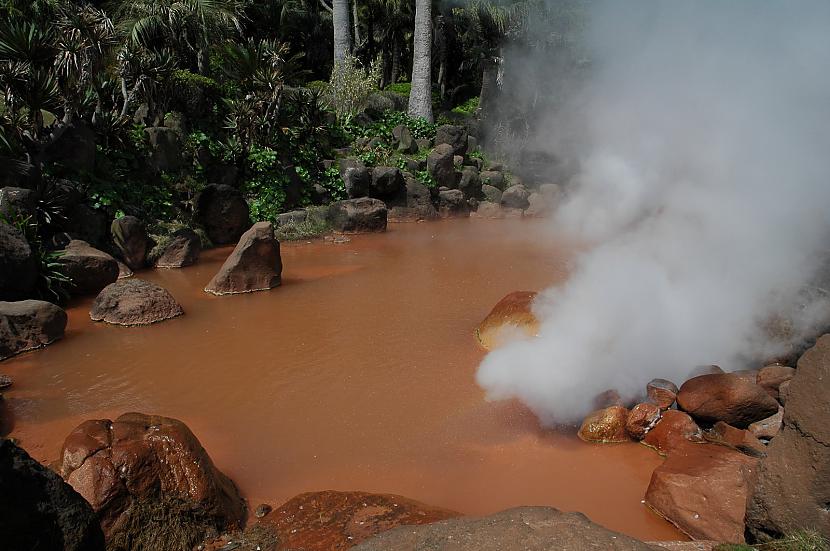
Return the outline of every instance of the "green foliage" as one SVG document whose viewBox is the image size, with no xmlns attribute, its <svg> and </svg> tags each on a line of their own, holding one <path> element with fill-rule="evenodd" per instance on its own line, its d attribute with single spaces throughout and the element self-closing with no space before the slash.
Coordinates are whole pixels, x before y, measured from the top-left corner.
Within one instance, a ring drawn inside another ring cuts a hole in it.
<svg viewBox="0 0 830 551">
<path fill-rule="evenodd" d="M 381 65 L 376 59 L 365 69 L 358 59 L 348 54 L 341 62 L 336 63 L 333 69 L 327 92 L 327 98 L 330 106 L 336 114 L 338 121 L 348 125 L 352 118 L 364 109 L 371 94 L 377 91 L 377 85 L 381 76 Z"/>
<path fill-rule="evenodd" d="M 330 227 L 326 220 L 325 216 L 313 216 L 309 215 L 307 219 L 298 223 L 291 222 L 283 224 L 276 228 L 275 233 L 275 237 L 280 241 L 289 241 L 304 240 L 319 237 L 330 231 Z"/>
<path fill-rule="evenodd" d="M 455 107 L 452 111 L 459 114 L 464 115 L 472 115 L 478 110 L 480 97 L 476 96 L 469 99 L 463 103 Z"/>
<path fill-rule="evenodd" d="M 248 155 L 249 171 L 248 176 L 243 184 L 242 189 L 248 198 L 250 217 L 255 221 L 269 221 L 276 225 L 278 216 L 282 212 L 286 197 L 285 188 L 288 183 L 288 179 L 278 162 L 277 154 L 274 150 L 253 145 Z"/>
<path fill-rule="evenodd" d="M 384 90 L 389 91 L 402 95 L 409 96 L 411 92 L 411 82 L 400 82 L 398 83 L 389 84 Z"/>
<path fill-rule="evenodd" d="M 428 188 L 432 189 L 437 187 L 437 183 L 427 170 L 423 170 L 416 173 L 417 180 Z"/>
<path fill-rule="evenodd" d="M 174 70 L 170 78 L 175 86 L 191 86 L 200 88 L 207 91 L 211 91 L 217 93 L 221 91 L 221 87 L 217 81 L 211 78 L 185 70 Z"/>
<path fill-rule="evenodd" d="M 315 81 L 310 81 L 305 84 L 304 87 L 310 90 L 316 91 L 321 93 L 325 93 L 327 91 L 329 84 L 328 82 L 319 80 L 313 80 Z"/>
<path fill-rule="evenodd" d="M 339 170 L 337 166 L 331 166 L 322 173 L 322 177 L 319 183 L 327 190 L 333 201 L 339 201 L 347 198 L 347 195 L 344 182 L 340 175 Z"/>
</svg>

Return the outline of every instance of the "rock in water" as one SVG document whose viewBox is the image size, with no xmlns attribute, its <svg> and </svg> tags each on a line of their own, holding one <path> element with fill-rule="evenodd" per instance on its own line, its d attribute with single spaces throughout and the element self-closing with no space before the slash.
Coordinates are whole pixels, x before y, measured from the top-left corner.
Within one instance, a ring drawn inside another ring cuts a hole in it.
<svg viewBox="0 0 830 551">
<path fill-rule="evenodd" d="M 745 428 L 752 423 L 766 418 L 776 413 L 779 405 L 763 388 L 754 382 L 755 378 L 733 373 L 715 374 L 697 376 L 685 382 L 681 387 L 677 396 L 678 407 L 688 413 L 697 420 L 707 423 L 722 421 L 739 428 Z"/>
<path fill-rule="evenodd" d="M 67 315 L 60 307 L 48 302 L 33 300 L 14 302 L 0 302 L 0 361 L 28 350 L 39 348 L 49 344 L 63 337 L 67 321 Z"/>
<path fill-rule="evenodd" d="M 142 221 L 134 216 L 122 216 L 112 222 L 111 229 L 113 242 L 117 250 L 116 254 L 120 255 L 125 264 L 133 271 L 137 271 L 145 267 L 147 255 L 152 247 L 152 242 Z"/>
<path fill-rule="evenodd" d="M 62 480 L 57 474 L 41 465 L 10 440 L 2 439 L 0 443 L 0 529 L 1 547 L 10 551 L 24 550 L 101 551 L 105 550 L 104 537 L 92 508 L 73 488 Z"/>
<path fill-rule="evenodd" d="M 735 428 L 719 420 L 713 427 L 709 434 L 704 435 L 706 439 L 717 443 L 723 443 L 740 451 L 754 457 L 762 457 L 766 455 L 766 446 L 754 435 L 749 430 Z"/>
<path fill-rule="evenodd" d="M 93 321 L 103 321 L 111 324 L 129 326 L 153 324 L 182 315 L 184 312 L 181 306 L 167 290 L 151 282 L 135 278 L 117 280 L 103 289 L 93 302 L 90 312 L 90 316 Z"/>
<path fill-rule="evenodd" d="M 676 399 L 678 388 L 675 384 L 667 380 L 658 378 L 651 381 L 647 384 L 647 394 L 650 401 L 659 407 L 664 410 L 670 409 Z"/>
<path fill-rule="evenodd" d="M 302 549 L 306 551 L 332 551 L 348 549 L 378 533 L 400 526 L 426 524 L 459 516 L 456 512 L 431 506 L 397 495 L 356 492 L 323 491 L 302 494 L 293 498 L 265 516 L 260 523 L 274 528 L 284 549 Z"/>
<path fill-rule="evenodd" d="M 251 225 L 248 206 L 239 190 L 228 185 L 207 185 L 195 200 L 194 219 L 203 226 L 213 244 L 224 244 L 235 243 L 240 237 Z"/>
<path fill-rule="evenodd" d="M 656 404 L 648 403 L 639 403 L 630 412 L 626 421 L 626 430 L 635 439 L 640 440 L 657 424 L 661 416 L 661 410 Z"/>
<path fill-rule="evenodd" d="M 668 410 L 663 413 L 659 421 L 643 438 L 642 443 L 658 451 L 661 455 L 665 455 L 691 441 L 700 443 L 704 441 L 702 431 L 689 415 L 677 410 Z"/>
<path fill-rule="evenodd" d="M 622 406 L 612 406 L 607 408 L 593 412 L 585 418 L 578 432 L 578 437 L 587 442 L 598 443 L 616 443 L 629 441 L 630 437 L 626 429 L 626 423 L 630 413 L 628 409 Z"/>
<path fill-rule="evenodd" d="M 0 220 L 0 299 L 12 300 L 26 298 L 31 295 L 37 281 L 37 264 L 29 244 L 23 235 L 12 226 Z"/>
<path fill-rule="evenodd" d="M 529 201 L 530 193 L 523 184 L 516 184 L 506 189 L 502 194 L 501 205 L 506 208 L 526 209 L 530 205 Z"/>
<path fill-rule="evenodd" d="M 517 291 L 507 295 L 498 302 L 484 320 L 480 323 L 475 332 L 476 338 L 485 349 L 491 350 L 503 344 L 512 337 L 519 335 L 525 337 L 533 337 L 538 334 L 539 322 L 532 310 L 532 304 L 537 295 L 535 291 Z"/>
<path fill-rule="evenodd" d="M 340 201 L 330 204 L 328 214 L 328 220 L 334 230 L 343 233 L 355 233 L 382 232 L 386 231 L 388 211 L 386 205 L 378 199 L 364 197 Z"/>
<path fill-rule="evenodd" d="M 804 527 L 812 527 L 826 537 L 830 539 L 830 416 L 830 335 L 825 335 L 799 359 L 795 375 L 789 382 L 782 431 L 772 440 L 767 449 L 767 456 L 761 463 L 758 481 L 749 503 L 747 522 L 750 532 L 757 538 L 762 540 L 792 532 Z"/>
<path fill-rule="evenodd" d="M 117 280 L 120 274 L 119 263 L 109 254 L 94 248 L 84 241 L 78 240 L 70 240 L 59 259 L 65 274 L 71 281 L 67 289 L 74 295 L 86 295 L 99 293 L 103 288 Z"/>
<path fill-rule="evenodd" d="M 669 453 L 667 460 L 654 471 L 645 497 L 646 504 L 675 525 L 693 539 L 713 540 L 732 543 L 744 543 L 744 526 L 747 498 L 756 479 L 758 460 L 724 446 L 712 444 L 699 444 L 687 442 Z"/>
<path fill-rule="evenodd" d="M 469 206 L 461 190 L 453 189 L 439 191 L 439 215 L 444 218 L 455 217 L 465 217 L 469 216 Z"/>
<path fill-rule="evenodd" d="M 59 470 L 64 479 L 91 504 L 99 518 L 108 542 L 142 541 L 150 537 L 163 538 L 169 534 L 170 526 L 183 532 L 191 547 L 197 543 L 211 530 L 220 531 L 242 525 L 245 518 L 245 505 L 232 481 L 216 468 L 198 440 L 184 423 L 175 419 L 138 413 L 127 413 L 113 420 L 87 420 L 71 432 L 64 442 Z"/>
<path fill-rule="evenodd" d="M 275 240 L 271 222 L 257 222 L 241 237 L 237 245 L 218 272 L 206 287 L 205 291 L 218 295 L 237 294 L 270 289 L 280 285 L 282 268 L 279 241 Z"/>
<path fill-rule="evenodd" d="M 485 551 L 568 551 L 575 550 L 630 551 L 651 551 L 653 547 L 622 534 L 611 531 L 593 523 L 581 513 L 564 513 L 550 507 L 518 507 L 485 517 L 452 519 L 416 527 L 407 526 L 384 532 L 354 547 L 352 551 Z"/>
<path fill-rule="evenodd" d="M 201 252 L 201 240 L 197 234 L 191 228 L 185 228 L 177 230 L 173 233 L 170 240 L 164 247 L 155 262 L 155 266 L 161 268 L 179 268 L 192 265 L 197 261 Z"/>
</svg>

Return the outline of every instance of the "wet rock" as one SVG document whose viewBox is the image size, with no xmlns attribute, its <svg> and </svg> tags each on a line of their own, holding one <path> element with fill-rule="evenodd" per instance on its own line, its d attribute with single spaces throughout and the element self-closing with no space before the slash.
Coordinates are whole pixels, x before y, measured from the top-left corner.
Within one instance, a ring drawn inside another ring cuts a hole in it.
<svg viewBox="0 0 830 551">
<path fill-rule="evenodd" d="M 672 451 L 664 462 L 655 469 L 645 496 L 645 503 L 693 539 L 713 540 L 732 543 L 743 543 L 747 497 L 757 477 L 758 460 L 720 445 L 687 443 Z"/>
<path fill-rule="evenodd" d="M 261 504 L 256 507 L 254 514 L 256 518 L 261 518 L 269 514 L 273 509 L 270 505 L 266 504 Z"/>
<path fill-rule="evenodd" d="M 2 548 L 11 551 L 22 550 L 103 551 L 105 547 L 103 534 L 91 507 L 72 487 L 64 482 L 57 474 L 41 465 L 10 440 L 0 439 L 0 522 L 0 533 L 2 537 Z"/>
<path fill-rule="evenodd" d="M 386 232 L 388 210 L 386 206 L 381 200 L 363 197 L 340 201 L 330 204 L 328 212 L 328 219 L 334 231 L 345 233 Z"/>
<path fill-rule="evenodd" d="M 26 298 L 33 292 L 37 279 L 37 263 L 30 246 L 25 237 L 16 229 L 7 223 L 0 221 L 0 299 L 8 299 L 12 300 Z"/>
<path fill-rule="evenodd" d="M 0 360 L 6 359 L 17 354 L 45 346 L 63 337 L 67 321 L 67 315 L 61 308 L 49 302 L 34 300 L 26 300 L 14 302 L 0 302 Z"/>
<path fill-rule="evenodd" d="M 784 409 L 780 407 L 777 413 L 765 419 L 758 421 L 749 425 L 748 430 L 758 438 L 766 439 L 768 440 L 773 438 L 778 435 L 783 425 L 783 421 Z"/>
<path fill-rule="evenodd" d="M 483 184 L 481 187 L 482 194 L 485 200 L 494 204 L 499 205 L 502 197 L 502 193 L 500 189 L 494 186 L 487 184 Z"/>
<path fill-rule="evenodd" d="M 406 154 L 416 153 L 418 150 L 418 145 L 415 141 L 410 130 L 404 125 L 400 125 L 392 129 L 392 134 L 395 142 L 397 151 Z"/>
<path fill-rule="evenodd" d="M 758 371 L 756 379 L 757 384 L 764 388 L 773 398 L 779 399 L 779 389 L 782 383 L 790 380 L 794 377 L 796 369 L 790 367 L 779 365 L 771 365 L 765 367 Z"/>
<path fill-rule="evenodd" d="M 642 443 L 654 449 L 662 455 L 666 455 L 689 442 L 698 443 L 704 442 L 703 434 L 700 428 L 688 414 L 677 410 L 668 410 L 663 413 L 660 420 L 643 438 Z"/>
<path fill-rule="evenodd" d="M 520 184 L 516 184 L 511 186 L 504 191 L 502 195 L 501 205 L 507 208 L 526 209 L 529 205 L 529 200 L 530 193 L 524 185 Z"/>
<path fill-rule="evenodd" d="M 437 146 L 427 157 L 427 170 L 439 187 L 442 186 L 450 188 L 455 187 L 455 170 L 453 162 L 453 147 L 447 144 L 442 144 Z"/>
<path fill-rule="evenodd" d="M 637 440 L 643 439 L 648 432 L 655 426 L 660 419 L 661 415 L 661 409 L 656 405 L 652 403 L 640 403 L 632 408 L 627 418 L 625 427 L 630 436 Z"/>
<path fill-rule="evenodd" d="M 120 271 L 118 263 L 112 256 L 91 246 L 86 242 L 79 240 L 72 240 L 66 247 L 59 259 L 65 274 L 72 282 L 66 286 L 72 295 L 83 295 L 96 294 L 108 285 L 116 281 L 119 277 Z"/>
<path fill-rule="evenodd" d="M 372 181 L 372 173 L 363 163 L 354 159 L 343 159 L 340 163 L 340 172 L 348 198 L 355 198 L 368 196 Z"/>
<path fill-rule="evenodd" d="M 370 197 L 388 201 L 398 199 L 402 199 L 405 195 L 406 186 L 401 172 L 398 168 L 392 167 L 375 167 L 372 171 L 372 176 L 370 192 Z"/>
<path fill-rule="evenodd" d="M 479 199 L 484 198 L 481 181 L 479 175 L 479 171 L 475 167 L 467 166 L 462 169 L 461 177 L 459 181 L 458 188 L 464 195 L 464 197 L 468 199 L 472 198 Z"/>
<path fill-rule="evenodd" d="M 760 386 L 755 383 L 755 379 L 736 374 L 729 373 L 719 374 L 700 375 L 687 381 L 682 385 L 677 396 L 678 407 L 699 421 L 710 423 L 722 421 L 739 428 L 745 428 L 752 423 L 766 418 L 778 411 L 778 403 Z"/>
<path fill-rule="evenodd" d="M 583 421 L 578 432 L 578 436 L 583 440 L 587 442 L 606 443 L 612 443 L 625 442 L 631 440 L 626 430 L 626 423 L 629 416 L 629 410 L 622 406 L 610 406 L 610 407 L 592 412 Z"/>
<path fill-rule="evenodd" d="M 172 234 L 170 239 L 161 251 L 155 261 L 155 266 L 161 268 L 179 268 L 195 264 L 199 257 L 202 249 L 201 240 L 196 232 L 189 228 L 183 228 L 176 231 Z"/>
<path fill-rule="evenodd" d="M 119 271 L 118 279 L 122 279 L 132 277 L 134 274 L 132 270 L 122 262 L 118 261 L 117 260 Z"/>
<path fill-rule="evenodd" d="M 203 226 L 211 241 L 216 245 L 235 243 L 240 237 L 251 225 L 248 206 L 239 190 L 229 185 L 207 185 L 197 197 L 195 202 L 194 217 L 197 222 Z"/>
<path fill-rule="evenodd" d="M 183 147 L 180 140 L 178 132 L 172 128 L 162 127 L 149 127 L 144 130 L 148 140 L 150 153 L 149 159 L 150 165 L 156 172 L 169 172 L 179 170 L 183 165 Z"/>
<path fill-rule="evenodd" d="M 652 547 L 622 534 L 614 532 L 593 523 L 581 513 L 564 513 L 550 507 L 519 507 L 484 517 L 468 517 L 448 520 L 417 527 L 407 526 L 384 532 L 353 548 L 354 551 L 409 551 L 413 550 L 446 551 L 562 551 L 569 550 L 638 551 L 652 551 Z"/>
<path fill-rule="evenodd" d="M 282 268 L 279 242 L 274 238 L 273 227 L 269 222 L 258 222 L 242 235 L 236 247 L 213 278 L 206 287 L 205 291 L 217 295 L 237 294 L 271 289 L 280 285 Z"/>
<path fill-rule="evenodd" d="M 505 181 L 504 176 L 502 172 L 490 170 L 487 170 L 480 173 L 480 179 L 483 184 L 492 186 L 502 191 L 505 187 Z"/>
<path fill-rule="evenodd" d="M 648 383 L 646 388 L 648 397 L 650 401 L 659 407 L 664 410 L 670 409 L 674 403 L 676 399 L 678 388 L 674 383 L 665 379 L 655 378 Z"/>
<path fill-rule="evenodd" d="M 93 321 L 103 321 L 110 324 L 127 326 L 146 325 L 164 321 L 182 315 L 184 312 L 181 306 L 167 290 L 151 282 L 135 278 L 119 280 L 105 287 L 94 300 L 90 312 L 90 316 Z"/>
<path fill-rule="evenodd" d="M 830 335 L 823 335 L 798 361 L 796 373 L 789 382 L 782 430 L 769 444 L 766 457 L 761 464 L 759 479 L 750 502 L 747 522 L 750 532 L 758 539 L 790 533 L 806 526 L 816 528 L 825 538 L 830 538 L 830 523 L 828 519 L 830 504 L 830 393 Z"/>
<path fill-rule="evenodd" d="M 148 537 L 164 538 L 168 533 L 168 524 L 185 533 L 191 548 L 213 530 L 218 531 L 243 525 L 245 517 L 245 505 L 232 481 L 219 471 L 197 439 L 185 424 L 175 419 L 138 413 L 127 413 L 112 421 L 107 419 L 86 421 L 73 430 L 65 440 L 58 469 L 66 481 L 91 504 L 97 514 L 108 542 L 141 541 Z"/>
<path fill-rule="evenodd" d="M 147 256 L 153 245 L 141 220 L 134 216 L 122 216 L 112 222 L 111 229 L 112 237 L 117 253 L 128 267 L 133 271 L 137 271 L 145 267 Z"/>
<path fill-rule="evenodd" d="M 7 375 L 1 374 L 0 375 L 0 391 L 6 390 L 12 386 L 13 382 L 12 378 Z"/>
<path fill-rule="evenodd" d="M 445 144 L 451 146 L 454 155 L 464 156 L 467 152 L 468 142 L 468 135 L 466 130 L 463 126 L 447 125 L 438 126 L 436 133 L 435 141 L 436 147 Z"/>
<path fill-rule="evenodd" d="M 14 215 L 27 216 L 34 216 L 37 202 L 35 191 L 30 189 L 15 187 L 3 187 L 0 191 L 0 214 L 8 218 Z"/>
<path fill-rule="evenodd" d="M 261 525 L 275 529 L 282 549 L 302 549 L 306 551 L 337 551 L 351 548 L 376 534 L 403 525 L 410 526 L 430 523 L 459 516 L 455 512 L 427 505 L 396 495 L 355 492 L 324 491 L 302 494 L 293 498 L 270 513 L 260 521 Z"/>
<path fill-rule="evenodd" d="M 766 455 L 766 447 L 754 434 L 747 430 L 743 429 L 739 429 L 719 420 L 712 428 L 711 432 L 705 436 L 707 440 L 717 443 L 723 443 L 751 456 L 756 457 L 761 457 Z"/>
<path fill-rule="evenodd" d="M 438 210 L 439 216 L 443 218 L 458 217 L 469 217 L 469 206 L 462 192 L 457 189 L 439 191 L 439 206 Z"/>
<path fill-rule="evenodd" d="M 604 409 L 613 406 L 626 406 L 622 397 L 618 391 L 614 389 L 608 389 L 598 394 L 593 398 L 592 403 L 594 409 Z"/>
<path fill-rule="evenodd" d="M 532 304 L 538 294 L 533 291 L 516 291 L 507 295 L 498 302 L 476 329 L 475 335 L 479 343 L 487 350 L 491 350 L 518 336 L 525 337 L 532 337 L 538 335 L 539 322 L 532 310 Z"/>
</svg>

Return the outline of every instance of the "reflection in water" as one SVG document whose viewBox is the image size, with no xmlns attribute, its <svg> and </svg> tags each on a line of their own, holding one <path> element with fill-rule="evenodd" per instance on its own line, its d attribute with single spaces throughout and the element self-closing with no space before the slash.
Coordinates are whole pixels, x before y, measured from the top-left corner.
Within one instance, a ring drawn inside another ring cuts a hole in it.
<svg viewBox="0 0 830 551">
<path fill-rule="evenodd" d="M 40 461 L 55 460 L 65 435 L 84 418 L 115 416 L 130 409 L 180 418 L 192 428 L 219 467 L 235 480 L 253 507 L 262 501 L 277 505 L 301 492 L 327 489 L 390 492 L 470 514 L 490 513 L 515 505 L 551 505 L 566 510 L 579 510 L 606 526 L 643 538 L 676 538 L 677 533 L 640 503 L 652 470 L 661 461 L 655 453 L 639 445 L 590 446 L 569 435 L 540 430 L 532 414 L 516 403 L 488 403 L 473 377 L 483 354 L 471 331 L 503 295 L 518 289 L 541 289 L 566 276 L 567 247 L 560 243 L 538 244 L 530 237 L 537 228 L 533 222 L 464 220 L 425 224 L 393 225 L 387 234 L 356 236 L 348 243 L 283 244 L 284 286 L 271 291 L 219 298 L 202 291 L 231 249 L 208 250 L 199 264 L 180 270 L 156 270 L 139 274 L 166 287 L 184 305 L 185 316 L 150 327 L 130 328 L 93 324 L 88 317 L 89 299 L 72 305 L 66 339 L 49 348 L 5 362 L 3 367 L 16 381 L 7 398 L 17 421 L 12 433 Z"/>
</svg>

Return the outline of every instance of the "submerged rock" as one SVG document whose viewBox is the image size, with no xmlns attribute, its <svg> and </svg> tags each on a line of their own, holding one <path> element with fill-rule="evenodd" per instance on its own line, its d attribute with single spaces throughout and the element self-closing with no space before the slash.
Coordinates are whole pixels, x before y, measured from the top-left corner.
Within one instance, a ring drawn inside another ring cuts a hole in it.
<svg viewBox="0 0 830 551">
<path fill-rule="evenodd" d="M 346 233 L 386 232 L 388 211 L 386 205 L 378 199 L 364 197 L 355 199 L 344 200 L 333 203 L 329 206 L 328 219 L 334 231 Z"/>
<path fill-rule="evenodd" d="M 206 287 L 205 291 L 218 295 L 237 294 L 270 289 L 280 285 L 282 268 L 279 242 L 274 237 L 272 225 L 268 222 L 257 222 L 241 237 L 238 244 L 217 273 Z"/>
<path fill-rule="evenodd" d="M 10 440 L 0 438 L 0 535 L 2 539 L 1 547 L 10 551 L 23 550 L 99 551 L 105 550 L 104 537 L 93 510 L 83 497 L 51 470 L 41 465 Z"/>
<path fill-rule="evenodd" d="M 550 507 L 518 507 L 484 517 L 469 517 L 452 519 L 416 527 L 407 526 L 384 532 L 353 548 L 354 551 L 410 551 L 414 550 L 445 551 L 557 551 L 586 550 L 621 551 L 649 551 L 653 549 L 649 545 L 624 535 L 599 526 L 580 513 L 564 513 Z"/>
<path fill-rule="evenodd" d="M 67 315 L 61 308 L 49 302 L 34 300 L 27 300 L 14 302 L 0 302 L 0 360 L 6 359 L 17 354 L 45 346 L 63 337 L 67 321 Z"/>
<path fill-rule="evenodd" d="M 103 289 L 93 302 L 90 312 L 90 316 L 93 321 L 103 321 L 111 324 L 129 326 L 153 324 L 182 315 L 184 312 L 181 306 L 167 290 L 151 282 L 135 278 L 117 280 Z"/>
<path fill-rule="evenodd" d="M 716 373 L 691 378 L 682 385 L 677 396 L 678 407 L 688 413 L 697 420 L 707 423 L 722 421 L 739 428 L 746 428 L 749 424 L 766 418 L 777 412 L 779 405 L 763 388 L 755 383 L 755 375 L 750 376 L 742 374 L 728 373 L 720 374 Z"/>
<path fill-rule="evenodd" d="M 240 237 L 251 225 L 248 206 L 239 190 L 228 185 L 207 185 L 197 197 L 195 202 L 194 217 L 197 222 L 202 225 L 211 241 L 216 245 L 235 243 Z"/>
<path fill-rule="evenodd" d="M 65 274 L 72 282 L 66 286 L 72 295 L 86 295 L 99 293 L 103 288 L 117 280 L 120 274 L 119 263 L 110 255 L 91 246 L 83 240 L 70 240 L 59 259 Z"/>
<path fill-rule="evenodd" d="M 138 413 L 127 413 L 112 421 L 107 419 L 86 421 L 73 430 L 65 440 L 58 469 L 66 481 L 88 501 L 99 517 L 102 528 L 110 544 L 117 542 L 127 548 L 136 548 L 135 542 L 142 542 L 147 550 L 166 537 L 185 538 L 185 542 L 178 540 L 175 544 L 188 544 L 190 549 L 210 532 L 241 526 L 245 519 L 245 505 L 232 481 L 216 468 L 196 437 L 185 424 L 176 419 Z"/>
<path fill-rule="evenodd" d="M 196 232 L 189 228 L 183 228 L 174 232 L 171 236 L 170 240 L 164 246 L 155 262 L 155 266 L 161 268 L 179 268 L 192 265 L 198 260 L 202 249 L 201 240 Z"/>
<path fill-rule="evenodd" d="M 584 420 L 578 432 L 578 437 L 587 442 L 600 443 L 616 443 L 629 441 L 630 438 L 625 426 L 629 416 L 629 410 L 622 406 L 611 406 L 591 413 Z"/>
<path fill-rule="evenodd" d="M 475 331 L 475 335 L 479 343 L 486 349 L 491 350 L 503 344 L 515 336 L 532 337 L 538 335 L 539 322 L 532 310 L 532 304 L 538 293 L 531 291 L 517 291 L 507 295 L 498 302 L 491 311 L 479 325 Z"/>
<path fill-rule="evenodd" d="M 300 494 L 263 517 L 259 524 L 275 529 L 282 549 L 302 549 L 306 551 L 334 551 L 348 549 L 380 532 L 404 525 L 408 526 L 431 523 L 459 516 L 456 512 L 431 506 L 397 495 L 356 492 L 323 491 Z"/>
</svg>

